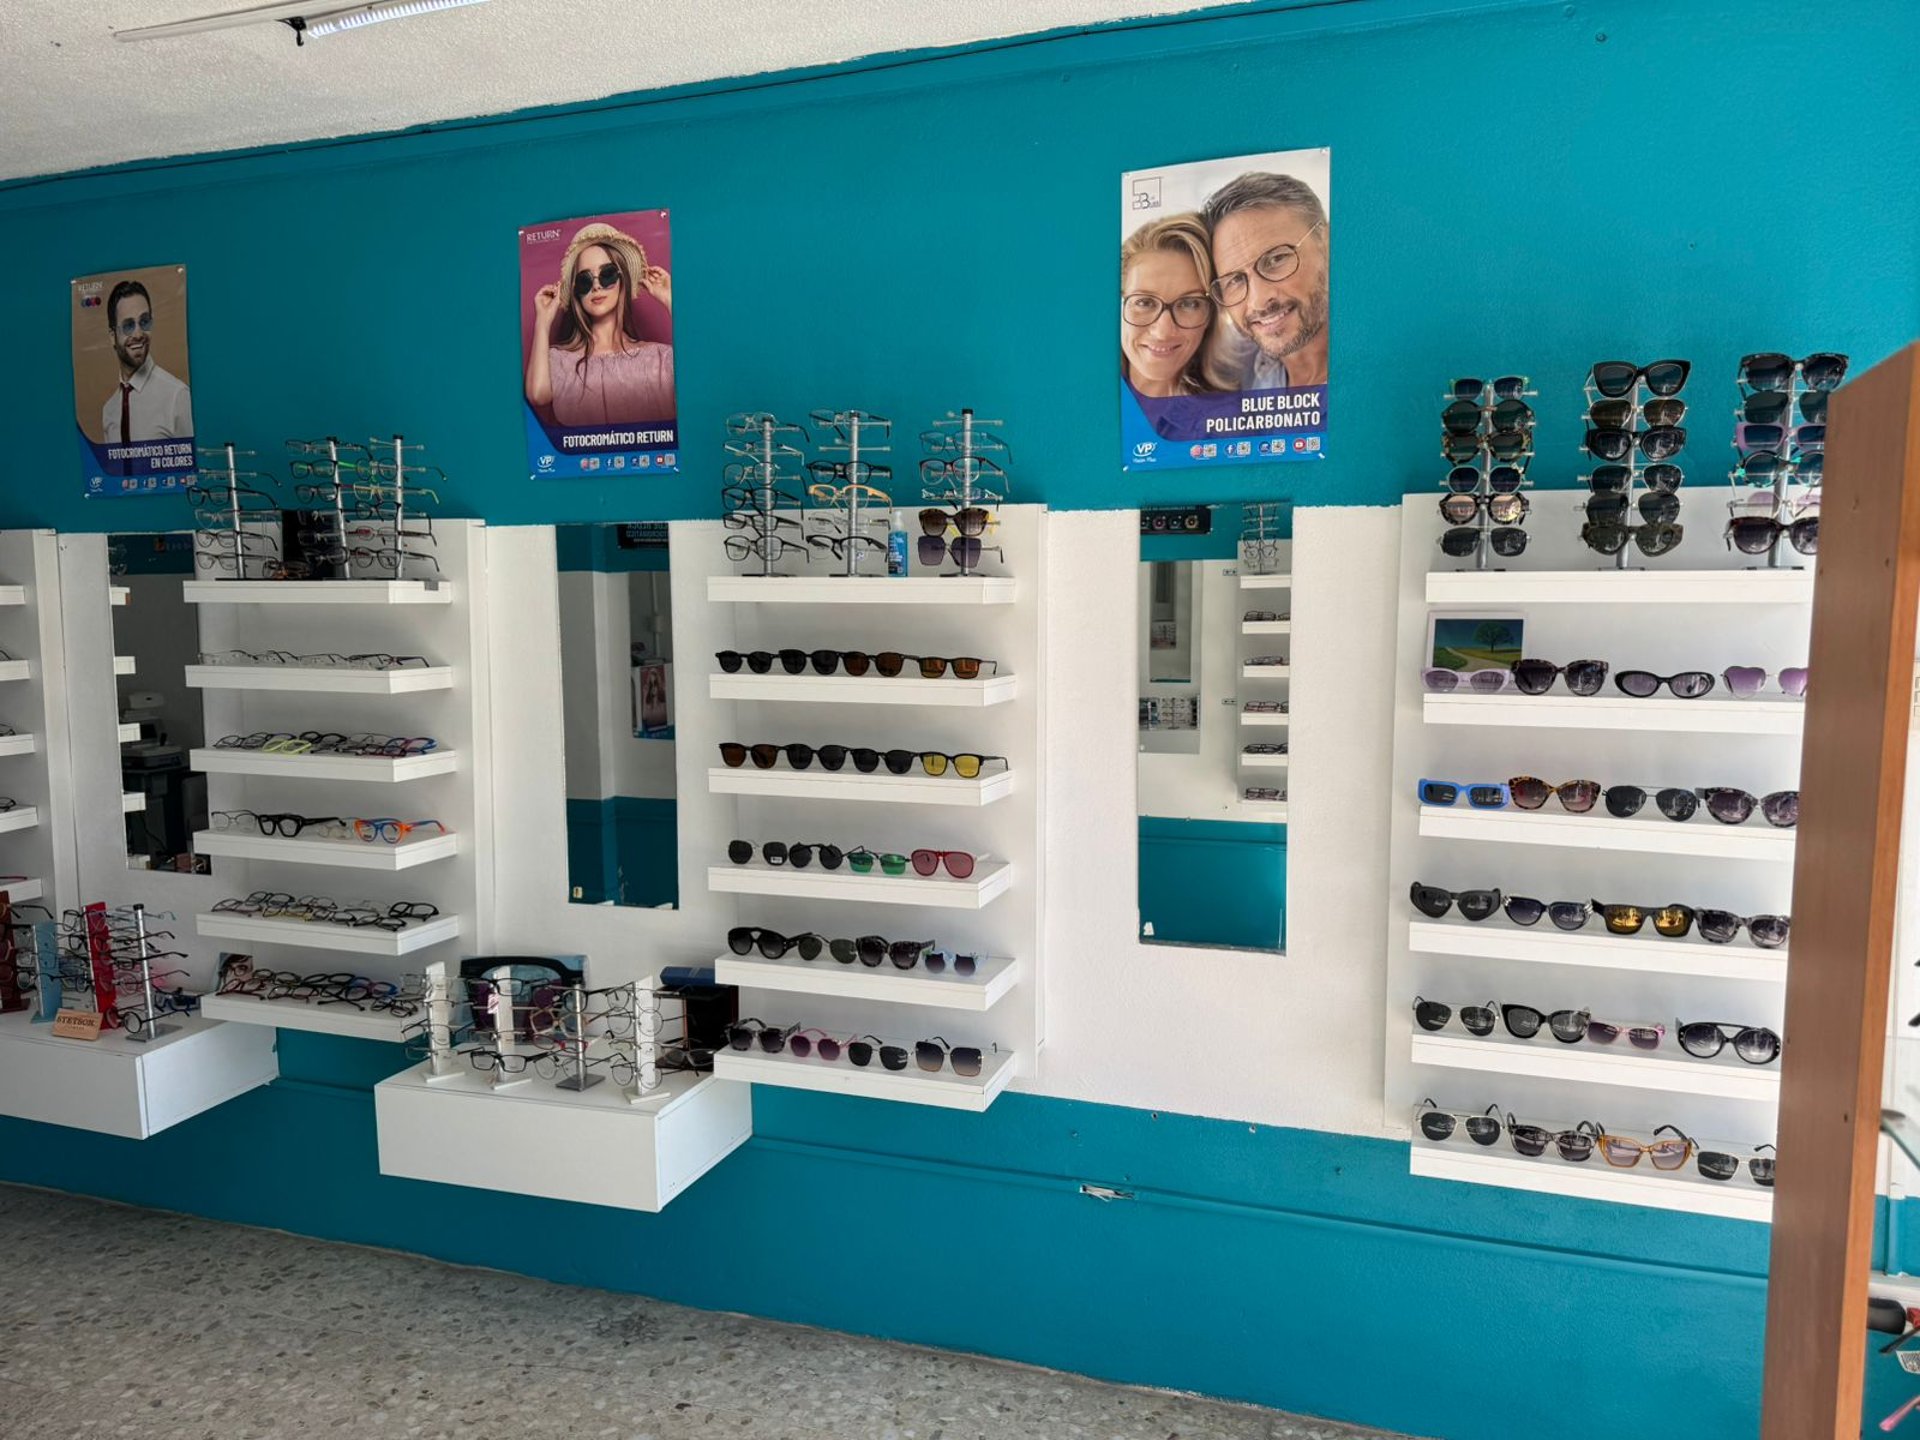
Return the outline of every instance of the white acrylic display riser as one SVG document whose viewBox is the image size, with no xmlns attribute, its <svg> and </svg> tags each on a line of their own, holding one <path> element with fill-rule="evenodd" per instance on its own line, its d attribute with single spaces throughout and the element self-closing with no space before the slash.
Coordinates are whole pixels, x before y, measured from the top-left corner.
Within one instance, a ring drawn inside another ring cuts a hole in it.
<svg viewBox="0 0 1920 1440">
<path fill-rule="evenodd" d="M 1431 616 L 1509 617 L 1524 623 L 1523 653 L 1560 662 L 1589 657 L 1662 675 L 1751 664 L 1771 672 L 1807 663 L 1809 572 L 1765 573 L 1692 533 L 1676 555 L 1619 573 L 1579 543 L 1581 491 L 1534 492 L 1527 554 L 1500 571 L 1460 571 L 1436 549 L 1441 525 L 1426 494 L 1403 505 L 1392 798 L 1385 1040 L 1386 1121 L 1400 1129 L 1423 1097 L 1465 1111 L 1493 1102 L 1531 1122 L 1544 1115 L 1601 1116 L 1611 1129 L 1642 1136 L 1669 1122 L 1695 1134 L 1745 1135 L 1739 1154 L 1772 1137 L 1780 1067 L 1688 1058 L 1670 1035 L 1676 1017 L 1783 1027 L 1785 951 L 1642 934 L 1616 937 L 1596 918 L 1580 931 L 1420 916 L 1406 900 L 1412 881 L 1540 898 L 1720 907 L 1744 915 L 1790 913 L 1793 833 L 1764 825 L 1725 827 L 1702 815 L 1676 825 L 1649 810 L 1633 820 L 1543 812 L 1445 810 L 1418 804 L 1420 778 L 1505 781 L 1519 775 L 1647 787 L 1732 785 L 1758 795 L 1797 785 L 1801 703 L 1778 695 L 1738 702 L 1718 688 L 1702 701 L 1621 696 L 1611 682 L 1597 697 L 1425 694 Z M 1744 1177 L 1725 1185 L 1585 1167 L 1416 1141 L 1411 1166 L 1419 1174 L 1764 1220 L 1771 1201 Z M 1603 1018 L 1668 1025 L 1660 1051 L 1469 1037 L 1456 1026 L 1432 1036 L 1413 1027 L 1407 1010 L 1416 994 L 1455 1005 L 1495 999 L 1549 1008 L 1586 1006 Z M 1686 489 L 1681 522 L 1725 515 L 1726 488 Z"/>
<path fill-rule="evenodd" d="M 371 926 L 355 927 L 324 922 L 237 914 L 229 912 L 207 912 L 195 915 L 195 925 L 202 938 L 238 940 L 352 954 L 397 958 L 458 937 L 462 927 L 461 917 L 442 915 L 395 932 Z"/>
<path fill-rule="evenodd" d="M 8 882 L 0 881 L 0 895 L 5 895 L 13 904 L 22 904 L 41 900 L 44 894 L 44 884 L 39 878 L 28 878 L 23 880 Z"/>
<path fill-rule="evenodd" d="M 196 831 L 192 844 L 196 854 L 354 869 L 395 872 L 458 855 L 462 838 L 456 834 L 429 833 L 407 838 L 396 844 L 352 838 L 334 840 L 262 835 L 231 830 Z"/>
<path fill-rule="evenodd" d="M 1243 664 L 1241 668 L 1241 678 L 1264 680 L 1289 680 L 1291 667 L 1287 665 L 1263 665 Z"/>
<path fill-rule="evenodd" d="M 26 587 L 18 584 L 0 585 L 0 607 L 23 606 L 26 602 Z"/>
<path fill-rule="evenodd" d="M 1597 1153 L 1585 1163 L 1562 1162 L 1551 1149 L 1544 1156 L 1531 1158 L 1517 1154 L 1503 1135 L 1497 1146 L 1479 1147 L 1457 1133 L 1446 1142 L 1432 1142 L 1416 1135 L 1412 1143 L 1410 1173 L 1419 1176 L 1678 1211 L 1764 1222 L 1771 1219 L 1772 1190 L 1752 1184 L 1744 1167 L 1728 1182 L 1715 1182 L 1699 1176 L 1692 1162 L 1679 1171 L 1663 1173 L 1644 1161 L 1630 1169 L 1609 1165 Z M 1747 1146 L 1718 1147 L 1736 1155 L 1746 1154 Z"/>
<path fill-rule="evenodd" d="M 766 674 L 718 674 L 709 675 L 710 699 L 798 703 L 979 708 L 1008 703 L 1015 698 L 1018 680 L 1011 674 L 966 681 L 949 678 L 930 680 L 917 676 L 873 677 Z"/>
<path fill-rule="evenodd" d="M 745 988 L 943 1009 L 982 1012 L 991 1009 L 1023 979 L 1021 962 L 1007 957 L 987 957 L 972 977 L 961 977 L 949 970 L 936 975 L 919 968 L 903 972 L 886 963 L 880 966 L 844 965 L 825 956 L 809 963 L 792 954 L 776 961 L 755 953 L 748 956 L 722 955 L 715 962 L 716 982 Z"/>
<path fill-rule="evenodd" d="M 1013 1055 L 1005 1053 L 984 1055 L 981 1076 L 970 1078 L 955 1075 L 949 1066 L 935 1075 L 919 1070 L 910 1057 L 906 1070 L 886 1071 L 876 1056 L 867 1067 L 856 1067 L 846 1059 L 833 1063 L 786 1054 L 744 1053 L 726 1050 L 715 1056 L 715 1072 L 719 1077 L 784 1087 L 972 1111 L 985 1111 L 1014 1075 Z"/>
<path fill-rule="evenodd" d="M 423 1065 L 383 1080 L 374 1090 L 381 1174 L 637 1211 L 657 1212 L 747 1139 L 752 1129 L 750 1089 L 717 1076 L 667 1075 L 657 1094 L 635 1104 L 610 1081 L 580 1092 L 561 1091 L 542 1079 L 497 1091 L 485 1077 L 469 1069 L 431 1082 Z"/>
<path fill-rule="evenodd" d="M 36 806 L 17 806 L 11 810 L 0 812 L 0 834 L 32 829 L 39 825 L 39 814 Z"/>
<path fill-rule="evenodd" d="M 391 784 L 454 773 L 460 766 L 460 754 L 447 748 L 420 755 L 391 758 L 326 754 L 283 754 L 233 748 L 195 748 L 190 756 L 193 769 L 209 774 L 265 777 L 363 784 Z"/>
<path fill-rule="evenodd" d="M 1019 581 L 1011 576 L 946 576 L 895 578 L 868 576 L 801 576 L 768 578 L 750 575 L 711 575 L 707 581 L 707 599 L 713 603 L 900 606 L 905 605 L 961 606 L 1014 604 Z"/>
<path fill-rule="evenodd" d="M 452 583 L 382 580 L 264 581 L 216 580 L 184 582 L 184 597 L 189 604 L 398 605 L 445 605 L 453 601 Z"/>
<path fill-rule="evenodd" d="M 0 774 L 0 792 L 16 802 L 15 809 L 0 816 L 0 872 L 33 876 L 43 903 L 56 912 L 77 901 L 73 767 L 67 757 L 75 718 L 62 647 L 62 541 L 52 531 L 0 531 L 0 569 L 20 598 L 0 609 L 0 650 L 17 658 L 16 681 L 5 688 L 5 718 L 21 733 L 0 740 L 9 759 Z M 117 751 L 110 761 L 108 788 L 118 794 L 120 773 Z M 15 896 L 24 903 L 26 885 Z"/>
<path fill-rule="evenodd" d="M 1240 628 L 1243 635 L 1290 635 L 1292 628 L 1291 620 L 1280 620 L 1278 621 L 1243 621 Z"/>
<path fill-rule="evenodd" d="M 1290 712 L 1248 712 L 1243 710 L 1239 717 L 1241 726 L 1252 728 L 1287 728 L 1290 721 Z"/>
<path fill-rule="evenodd" d="M 1288 590 L 1292 588 L 1292 578 L 1290 574 L 1272 574 L 1268 575 L 1242 574 L 1239 578 L 1240 587 L 1245 590 Z"/>
<path fill-rule="evenodd" d="M 0 757 L 34 754 L 37 748 L 37 738 L 32 732 L 0 737 Z"/>
<path fill-rule="evenodd" d="M 994 769 L 969 780 L 952 773 L 937 777 L 916 773 L 904 775 L 790 770 L 783 764 L 772 769 L 716 767 L 707 770 L 709 792 L 716 794 L 909 805 L 980 807 L 998 801 L 1012 792 L 1014 776 L 1006 769 Z"/>
<path fill-rule="evenodd" d="M 30 679 L 32 674 L 32 661 L 22 659 L 0 661 L 0 682 L 24 681 Z"/>
<path fill-rule="evenodd" d="M 50 1024 L 36 1024 L 24 1012 L 0 1016 L 0 1115 L 141 1140 L 274 1079 L 278 1073 L 272 1033 L 188 1016 L 168 1016 L 162 1021 L 180 1028 L 147 1042 L 135 1042 L 119 1031 L 106 1031 L 95 1041 L 55 1038 Z"/>
<path fill-rule="evenodd" d="M 980 910 L 1010 888 L 1014 878 L 1013 867 L 1005 861 L 981 860 L 968 880 L 956 880 L 943 871 L 931 878 L 912 873 L 899 876 L 853 874 L 844 868 L 829 873 L 812 866 L 798 871 L 789 866 L 769 866 L 757 860 L 747 865 L 724 865 L 708 867 L 708 890 L 736 894 L 970 910 Z"/>
<path fill-rule="evenodd" d="M 208 994 L 202 997 L 201 1009 L 206 1018 L 241 1025 L 265 1026 L 345 1037 L 399 1043 L 404 1039 L 405 1028 L 424 1019 L 425 1011 L 409 1016 L 358 1008 L 351 1004 L 326 1005 L 294 999 L 272 999 L 243 995 Z"/>
<path fill-rule="evenodd" d="M 1258 753 L 1248 754 L 1242 752 L 1239 761 L 1240 765 L 1246 768 L 1266 768 L 1283 769 L 1289 767 L 1290 757 L 1287 753 L 1273 754 Z"/>
<path fill-rule="evenodd" d="M 381 670 L 287 664 L 260 666 L 219 664 L 184 666 L 184 683 L 190 688 L 209 690 L 273 691 L 345 695 L 398 695 L 452 689 L 454 682 L 453 667 L 442 665 Z"/>
</svg>

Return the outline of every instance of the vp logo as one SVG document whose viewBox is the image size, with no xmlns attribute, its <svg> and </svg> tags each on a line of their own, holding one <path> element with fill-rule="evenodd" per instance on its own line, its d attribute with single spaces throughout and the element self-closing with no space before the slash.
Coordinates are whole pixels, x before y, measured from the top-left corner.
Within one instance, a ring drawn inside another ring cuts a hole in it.
<svg viewBox="0 0 1920 1440">
<path fill-rule="evenodd" d="M 538 457 L 537 466 L 542 472 L 550 471 L 555 467 L 556 457 L 549 452 Z"/>
<path fill-rule="evenodd" d="M 1156 458 L 1157 442 L 1153 441 L 1141 441 L 1135 443 L 1133 447 L 1133 458 L 1137 461 L 1150 462 Z"/>
</svg>

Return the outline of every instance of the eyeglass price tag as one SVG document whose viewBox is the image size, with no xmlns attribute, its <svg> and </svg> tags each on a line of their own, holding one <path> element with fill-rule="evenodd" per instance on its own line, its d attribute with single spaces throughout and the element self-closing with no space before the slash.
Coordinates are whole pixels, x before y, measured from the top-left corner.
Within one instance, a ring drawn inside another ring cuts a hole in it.
<svg viewBox="0 0 1920 1440">
<path fill-rule="evenodd" d="M 52 1032 L 56 1037 L 90 1041 L 98 1040 L 100 1034 L 102 1017 L 98 1011 L 80 1011 L 63 1009 L 56 1014 L 53 1023 Z"/>
</svg>

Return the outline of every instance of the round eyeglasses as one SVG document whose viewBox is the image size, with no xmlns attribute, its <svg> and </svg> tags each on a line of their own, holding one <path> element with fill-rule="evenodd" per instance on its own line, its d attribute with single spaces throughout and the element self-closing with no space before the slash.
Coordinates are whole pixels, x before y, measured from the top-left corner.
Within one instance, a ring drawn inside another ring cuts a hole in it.
<svg viewBox="0 0 1920 1440">
<path fill-rule="evenodd" d="M 1204 328 L 1213 316 L 1213 301 L 1207 294 L 1197 292 L 1179 296 L 1169 301 L 1145 291 L 1122 295 L 1122 318 L 1124 323 L 1136 328 L 1148 328 L 1157 322 L 1163 313 L 1169 314 L 1177 328 L 1187 330 Z"/>
<path fill-rule="evenodd" d="M 1271 282 L 1280 282 L 1292 276 L 1299 267 L 1299 246 L 1327 223 L 1324 219 L 1317 222 L 1295 242 L 1274 246 L 1259 256 L 1252 268 L 1262 279 Z M 1249 283 L 1246 270 L 1221 275 L 1213 280 L 1209 288 L 1214 299 L 1222 305 L 1233 306 L 1242 302 L 1248 293 Z"/>
</svg>

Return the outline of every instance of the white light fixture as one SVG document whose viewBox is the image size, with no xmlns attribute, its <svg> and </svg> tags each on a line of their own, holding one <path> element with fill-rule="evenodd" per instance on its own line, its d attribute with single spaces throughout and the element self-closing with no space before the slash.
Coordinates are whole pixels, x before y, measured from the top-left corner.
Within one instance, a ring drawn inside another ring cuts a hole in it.
<svg viewBox="0 0 1920 1440">
<path fill-rule="evenodd" d="M 481 3 L 485 0 L 372 0 L 368 3 L 343 5 L 337 0 L 282 0 L 245 9 L 115 32 L 116 40 L 132 42 L 188 35 L 269 22 L 284 23 L 294 30 L 298 40 L 337 33 L 388 20 L 406 18 Z"/>
</svg>

